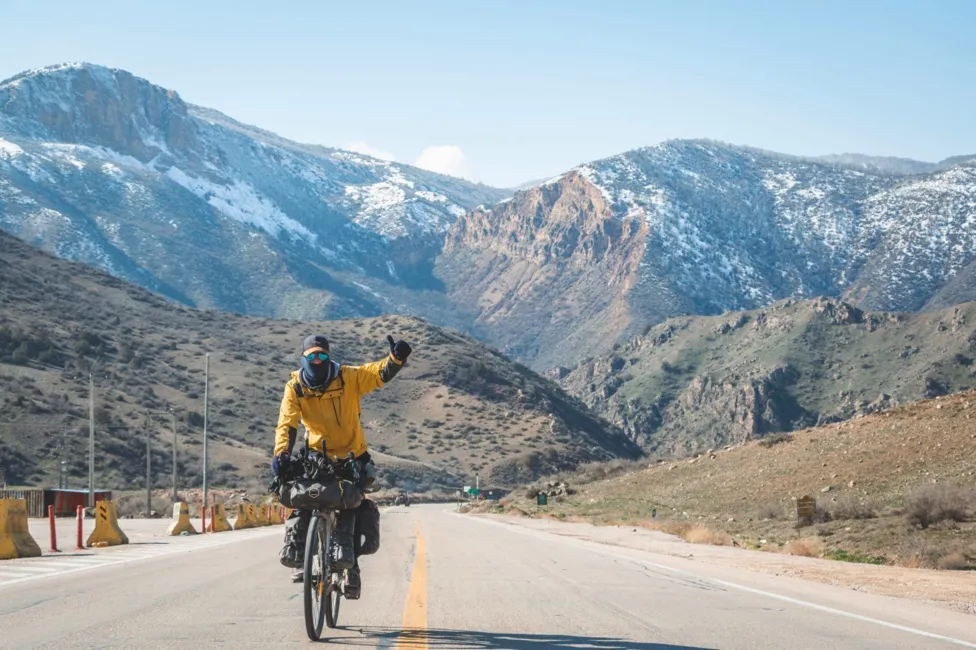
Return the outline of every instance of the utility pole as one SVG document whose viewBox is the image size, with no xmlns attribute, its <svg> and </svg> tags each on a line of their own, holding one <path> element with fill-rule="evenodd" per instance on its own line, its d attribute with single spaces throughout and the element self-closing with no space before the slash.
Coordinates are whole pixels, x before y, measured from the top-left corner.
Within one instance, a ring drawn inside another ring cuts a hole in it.
<svg viewBox="0 0 976 650">
<path fill-rule="evenodd" d="M 61 428 L 60 455 L 59 489 L 67 489 L 66 453 L 66 425 L 62 423 Z"/>
<path fill-rule="evenodd" d="M 172 468 L 173 500 L 174 502 L 178 501 L 177 486 L 177 433 L 176 416 L 175 412 L 170 411 L 173 437 L 173 444 L 172 455 L 173 453 Z"/>
<path fill-rule="evenodd" d="M 88 506 L 94 508 L 94 430 L 95 426 L 94 417 L 94 392 L 93 375 L 89 372 L 90 388 L 90 402 L 89 453 L 89 485 Z"/>
<path fill-rule="evenodd" d="M 145 423 L 146 429 L 146 517 L 151 519 L 152 505 L 152 492 L 151 469 L 151 416 L 147 415 Z"/>
<path fill-rule="evenodd" d="M 205 356 L 205 382 L 204 405 L 204 426 L 203 449 L 203 493 L 202 491 L 203 502 L 202 507 L 204 512 L 206 511 L 208 500 L 207 467 L 208 469 L 208 411 L 209 397 L 208 393 L 209 389 L 209 352 Z"/>
</svg>

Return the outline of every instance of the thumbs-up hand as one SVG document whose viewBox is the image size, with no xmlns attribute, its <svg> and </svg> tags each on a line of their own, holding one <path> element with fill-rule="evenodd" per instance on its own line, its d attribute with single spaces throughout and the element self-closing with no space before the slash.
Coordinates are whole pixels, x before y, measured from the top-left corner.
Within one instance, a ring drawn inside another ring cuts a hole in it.
<svg viewBox="0 0 976 650">
<path fill-rule="evenodd" d="M 392 357 L 400 364 L 404 364 L 412 351 L 412 347 L 406 342 L 402 340 L 395 341 L 391 335 L 387 335 L 387 340 L 389 344 Z"/>
</svg>

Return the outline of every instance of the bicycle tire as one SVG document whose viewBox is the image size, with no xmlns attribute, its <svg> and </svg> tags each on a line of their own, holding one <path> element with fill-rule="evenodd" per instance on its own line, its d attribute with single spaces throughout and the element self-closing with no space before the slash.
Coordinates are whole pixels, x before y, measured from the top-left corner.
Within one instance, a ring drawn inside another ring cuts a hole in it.
<svg viewBox="0 0 976 650">
<path fill-rule="evenodd" d="M 320 640 L 324 621 L 326 608 L 323 597 L 324 584 L 328 579 L 327 562 L 323 562 L 326 548 L 323 543 L 320 517 L 313 515 L 310 520 L 306 539 L 303 586 L 305 623 L 308 637 L 314 641 Z M 318 563 L 318 572 L 316 572 L 316 559 Z"/>
<path fill-rule="evenodd" d="M 330 628 L 335 628 L 337 624 L 341 597 L 340 586 L 331 579 L 327 588 L 325 613 L 326 625 Z"/>
<path fill-rule="evenodd" d="M 332 574 L 330 563 L 330 552 L 333 541 L 332 536 L 334 517 L 330 515 L 326 520 L 326 533 L 324 541 L 324 548 L 327 549 L 323 565 L 325 574 L 327 578 L 325 598 L 325 615 L 326 625 L 330 628 L 335 628 L 337 624 L 340 605 L 341 591 L 341 586 L 337 574 Z"/>
</svg>

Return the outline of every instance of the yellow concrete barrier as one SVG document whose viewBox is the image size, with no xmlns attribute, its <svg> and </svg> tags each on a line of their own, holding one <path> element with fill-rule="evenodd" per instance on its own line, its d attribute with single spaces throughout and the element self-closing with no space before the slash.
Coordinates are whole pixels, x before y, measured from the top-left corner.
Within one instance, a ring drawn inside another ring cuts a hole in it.
<svg viewBox="0 0 976 650">
<path fill-rule="evenodd" d="M 257 525 L 262 527 L 270 525 L 270 521 L 268 515 L 268 506 L 261 504 L 257 504 L 256 509 Z"/>
<path fill-rule="evenodd" d="M 249 527 L 257 527 L 260 525 L 257 514 L 257 507 L 253 504 L 247 504 L 247 518 Z"/>
<path fill-rule="evenodd" d="M 284 523 L 281 516 L 282 508 L 279 503 L 273 501 L 269 508 L 269 525 L 279 525 Z"/>
<path fill-rule="evenodd" d="M 167 529 L 167 534 L 173 536 L 180 535 L 184 533 L 193 534 L 197 534 L 190 520 L 188 504 L 184 502 L 179 502 L 173 505 L 173 521 Z"/>
<path fill-rule="evenodd" d="M 28 528 L 26 499 L 0 499 L 0 560 L 27 557 L 36 557 L 42 555 L 41 550 L 30 534 Z"/>
<path fill-rule="evenodd" d="M 247 504 L 238 504 L 235 509 L 236 515 L 233 525 L 233 530 L 239 530 L 252 527 L 248 518 L 247 509 Z"/>
<path fill-rule="evenodd" d="M 231 530 L 231 527 L 227 521 L 226 516 L 225 509 L 223 504 L 214 504 L 211 508 L 210 531 L 215 533 L 218 532 L 223 532 Z"/>
<path fill-rule="evenodd" d="M 128 538 L 120 528 L 118 524 L 116 507 L 113 501 L 103 500 L 95 503 L 95 528 L 88 538 L 86 543 L 87 547 L 96 547 L 120 545 L 129 543 Z"/>
</svg>

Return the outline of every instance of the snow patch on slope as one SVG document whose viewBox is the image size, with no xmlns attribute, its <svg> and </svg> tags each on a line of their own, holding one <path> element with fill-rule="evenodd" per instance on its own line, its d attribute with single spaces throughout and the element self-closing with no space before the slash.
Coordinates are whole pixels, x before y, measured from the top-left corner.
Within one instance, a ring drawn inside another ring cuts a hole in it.
<svg viewBox="0 0 976 650">
<path fill-rule="evenodd" d="M 0 138 L 0 159 L 6 159 L 8 160 L 23 154 L 24 150 L 19 146 L 9 141 Z"/>
<path fill-rule="evenodd" d="M 167 172 L 167 177 L 207 202 L 227 217 L 260 229 L 274 236 L 278 236 L 283 232 L 297 236 L 313 242 L 316 238 L 307 228 L 284 213 L 272 202 L 263 197 L 249 184 L 235 179 L 232 184 L 226 185 L 211 182 L 202 178 L 190 176 L 178 168 L 172 167 Z"/>
</svg>

